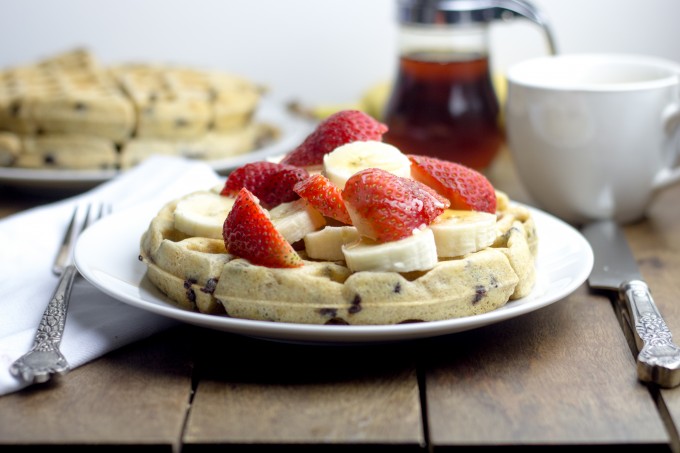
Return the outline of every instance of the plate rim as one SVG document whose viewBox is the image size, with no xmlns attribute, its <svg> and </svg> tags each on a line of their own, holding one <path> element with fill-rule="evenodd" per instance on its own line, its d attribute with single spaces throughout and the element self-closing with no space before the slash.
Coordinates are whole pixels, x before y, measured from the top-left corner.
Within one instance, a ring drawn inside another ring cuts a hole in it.
<svg viewBox="0 0 680 453">
<path fill-rule="evenodd" d="M 142 213 L 157 212 L 158 203 L 151 212 L 147 203 L 111 215 L 86 230 L 76 244 L 75 260 L 78 270 L 93 286 L 117 300 L 132 306 L 196 326 L 253 337 L 271 340 L 308 343 L 365 343 L 390 342 L 435 337 L 475 329 L 529 313 L 552 304 L 567 297 L 585 282 L 593 267 L 593 251 L 586 239 L 572 226 L 552 215 L 533 207 L 521 203 L 513 202 L 528 209 L 534 217 L 539 233 L 539 257 L 547 258 L 541 254 L 540 228 L 555 227 L 570 235 L 576 253 L 583 256 L 578 261 L 580 266 L 569 282 L 552 296 L 546 287 L 544 293 L 525 303 L 538 289 L 538 283 L 527 297 L 509 302 L 504 306 L 486 313 L 444 320 L 392 325 L 326 325 L 285 323 L 224 317 L 185 310 L 174 305 L 147 280 L 146 269 L 136 258 L 140 253 L 137 249 L 130 257 L 131 265 L 136 264 L 140 266 L 141 275 L 135 274 L 139 281 L 133 285 L 140 293 L 138 297 L 131 297 L 121 291 L 109 286 L 98 277 L 92 262 L 88 258 L 87 246 L 92 243 L 99 243 L 95 239 L 107 225 L 124 216 L 129 219 L 134 209 Z M 129 226 L 128 236 L 137 235 L 136 244 L 151 218 L 125 223 Z M 144 300 L 141 294 L 142 290 L 152 291 L 157 300 L 151 301 Z M 547 270 L 542 271 L 537 266 L 537 283 Z M 117 247 L 118 253 L 130 253 L 130 248 Z M 119 236 L 125 236 L 118 229 Z"/>
</svg>

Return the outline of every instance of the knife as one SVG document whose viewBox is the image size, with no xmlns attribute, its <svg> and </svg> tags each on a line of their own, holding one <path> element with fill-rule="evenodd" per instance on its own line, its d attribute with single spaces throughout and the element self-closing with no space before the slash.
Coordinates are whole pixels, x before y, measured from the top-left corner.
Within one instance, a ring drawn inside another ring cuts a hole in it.
<svg viewBox="0 0 680 453">
<path fill-rule="evenodd" d="M 642 278 L 635 260 L 621 228 L 613 221 L 606 220 L 592 223 L 582 228 L 582 233 L 590 244 L 594 253 L 594 265 L 588 280 L 590 288 L 618 291 L 619 300 L 623 302 L 629 315 L 628 320 L 635 337 L 635 342 L 639 352 L 637 358 L 637 369 L 638 377 L 641 381 L 655 383 L 661 387 L 670 388 L 680 384 L 680 348 L 673 343 L 671 333 L 655 304 L 648 287 Z"/>
</svg>

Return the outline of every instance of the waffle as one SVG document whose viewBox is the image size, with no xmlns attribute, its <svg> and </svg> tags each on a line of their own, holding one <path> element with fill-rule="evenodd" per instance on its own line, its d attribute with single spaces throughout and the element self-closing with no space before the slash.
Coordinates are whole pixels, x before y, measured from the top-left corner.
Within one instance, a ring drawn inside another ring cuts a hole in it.
<svg viewBox="0 0 680 453">
<path fill-rule="evenodd" d="M 88 51 L 80 49 L 52 57 L 35 64 L 12 68 L 0 72 L 0 165 L 30 168 L 64 168 L 77 169 L 128 168 L 151 154 L 157 153 L 209 160 L 220 159 L 246 153 L 277 138 L 278 132 L 273 126 L 254 122 L 253 117 L 261 98 L 262 89 L 245 78 L 221 72 L 152 64 L 125 64 L 108 67 L 99 64 Z"/>
<path fill-rule="evenodd" d="M 2 87 L 0 91 L 0 129 L 23 135 L 68 134 L 74 133 L 107 139 L 117 143 L 125 141 L 132 135 L 134 123 L 134 113 L 129 101 L 108 73 L 98 66 L 86 51 L 78 51 L 49 59 L 36 65 L 10 69 L 1 73 Z"/>
<path fill-rule="evenodd" d="M 223 240 L 188 236 L 175 229 L 173 213 L 178 200 L 167 203 L 154 218 L 141 239 L 140 258 L 147 266 L 147 278 L 178 306 L 184 309 L 238 318 L 292 323 L 374 325 L 449 319 L 489 312 L 528 294 L 534 286 L 536 276 L 534 263 L 538 242 L 533 219 L 527 209 L 510 203 L 504 194 L 499 193 L 498 230 L 497 238 L 491 247 L 454 259 L 441 260 L 431 271 L 400 274 L 395 272 L 351 272 L 342 261 L 332 262 L 309 260 L 301 249 L 304 264 L 301 268 L 279 269 L 253 265 L 246 260 L 227 254 Z"/>
<path fill-rule="evenodd" d="M 105 170 L 118 168 L 118 154 L 112 141 L 100 137 L 76 134 L 50 134 L 44 135 L 24 137 L 21 141 L 21 151 L 17 156 L 14 162 L 15 167 L 39 169 L 39 168 L 74 169 L 80 170 L 93 169 Z"/>
</svg>

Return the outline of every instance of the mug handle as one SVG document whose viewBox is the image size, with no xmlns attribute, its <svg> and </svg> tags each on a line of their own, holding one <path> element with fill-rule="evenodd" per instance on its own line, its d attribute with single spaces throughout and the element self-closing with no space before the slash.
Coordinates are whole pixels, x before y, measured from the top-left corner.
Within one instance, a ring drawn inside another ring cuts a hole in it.
<svg viewBox="0 0 680 453">
<path fill-rule="evenodd" d="M 661 170 L 657 175 L 653 184 L 655 190 L 669 186 L 680 181 L 680 103 L 676 103 L 668 107 L 664 112 L 662 122 L 666 136 L 669 136 L 671 141 L 669 148 L 668 165 Z"/>
</svg>

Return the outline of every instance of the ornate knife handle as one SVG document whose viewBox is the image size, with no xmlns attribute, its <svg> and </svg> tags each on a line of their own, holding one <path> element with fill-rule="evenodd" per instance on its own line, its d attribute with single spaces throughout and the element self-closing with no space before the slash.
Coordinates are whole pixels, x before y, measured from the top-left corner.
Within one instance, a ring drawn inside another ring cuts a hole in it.
<svg viewBox="0 0 680 453">
<path fill-rule="evenodd" d="M 638 377 L 642 381 L 655 383 L 662 387 L 671 388 L 680 384 L 680 348 L 673 343 L 672 335 L 656 306 L 646 283 L 639 280 L 632 280 L 621 285 L 619 295 L 625 302 L 631 318 L 631 326 L 635 333 L 635 338 L 638 349 L 637 366 Z"/>
</svg>

